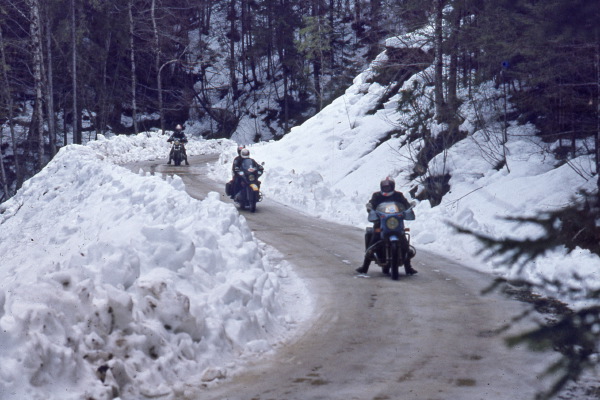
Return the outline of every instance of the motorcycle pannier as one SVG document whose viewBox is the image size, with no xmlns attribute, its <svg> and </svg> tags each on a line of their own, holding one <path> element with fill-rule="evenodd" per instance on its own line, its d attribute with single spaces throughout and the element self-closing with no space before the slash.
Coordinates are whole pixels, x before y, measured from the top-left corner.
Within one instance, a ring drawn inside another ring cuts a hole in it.
<svg viewBox="0 0 600 400">
<path fill-rule="evenodd" d="M 225 191 L 227 196 L 232 196 L 233 182 L 234 181 L 230 181 L 226 183 Z"/>
</svg>

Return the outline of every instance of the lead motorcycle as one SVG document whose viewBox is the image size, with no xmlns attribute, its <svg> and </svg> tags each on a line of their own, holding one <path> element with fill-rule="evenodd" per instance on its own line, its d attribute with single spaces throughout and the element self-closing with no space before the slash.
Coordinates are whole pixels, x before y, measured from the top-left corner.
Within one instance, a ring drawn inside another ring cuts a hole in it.
<svg viewBox="0 0 600 400">
<path fill-rule="evenodd" d="M 377 241 L 366 249 L 366 256 L 372 255 L 375 262 L 381 267 L 384 274 L 391 274 L 391 280 L 399 280 L 399 266 L 404 264 L 406 257 L 411 258 L 416 254 L 416 249 L 410 243 L 410 230 L 404 226 L 404 220 L 414 220 L 415 218 L 413 209 L 414 203 L 407 209 L 400 203 L 396 202 L 383 202 L 376 207 L 376 209 L 370 211 L 368 219 L 371 223 L 379 221 L 379 228 L 367 227 L 365 235 L 365 242 L 367 246 L 371 241 L 372 235 L 377 235 Z M 402 235 L 406 239 L 408 246 L 401 246 Z M 408 249 L 407 253 L 404 249 Z"/>
<path fill-rule="evenodd" d="M 260 191 L 260 183 L 259 178 L 263 173 L 263 168 L 256 163 L 252 158 L 242 159 L 240 168 L 236 172 L 238 175 L 239 184 L 238 182 L 239 191 L 232 197 L 242 210 L 247 208 L 252 212 L 256 212 L 256 204 L 262 200 L 262 195 Z"/>
</svg>

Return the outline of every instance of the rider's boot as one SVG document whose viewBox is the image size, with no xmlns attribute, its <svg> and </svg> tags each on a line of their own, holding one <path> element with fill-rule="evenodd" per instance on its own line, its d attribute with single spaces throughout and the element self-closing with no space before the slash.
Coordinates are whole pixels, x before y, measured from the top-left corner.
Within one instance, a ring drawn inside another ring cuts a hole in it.
<svg viewBox="0 0 600 400">
<path fill-rule="evenodd" d="M 407 260 L 404 265 L 406 275 L 413 275 L 418 273 L 418 271 L 414 269 L 411 265 L 410 260 Z"/>
<path fill-rule="evenodd" d="M 369 266 L 371 262 L 370 258 L 365 258 L 365 259 L 362 266 L 361 267 L 356 269 L 355 271 L 361 274 L 365 274 L 368 272 Z"/>
</svg>

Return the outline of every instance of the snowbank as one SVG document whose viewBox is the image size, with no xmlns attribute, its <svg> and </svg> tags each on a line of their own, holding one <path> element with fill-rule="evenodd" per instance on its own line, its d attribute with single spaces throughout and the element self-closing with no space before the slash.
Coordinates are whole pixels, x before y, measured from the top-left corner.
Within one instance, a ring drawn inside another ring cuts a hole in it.
<svg viewBox="0 0 600 400">
<path fill-rule="evenodd" d="M 195 385 L 222 378 L 235 369 L 234 361 L 270 351 L 290 334 L 306 314 L 295 312 L 310 309 L 307 295 L 301 295 L 293 314 L 284 300 L 292 292 L 302 293 L 305 289 L 285 264 L 272 265 L 274 255 L 255 240 L 245 221 L 233 206 L 219 201 L 219 195 L 213 192 L 201 202 L 187 196 L 181 179 L 138 175 L 114 164 L 109 158 L 126 161 L 165 156 L 168 149 L 163 137 L 140 136 L 103 139 L 86 146 L 67 146 L 39 173 L 28 181 L 14 198 L 0 206 L 0 397 L 4 399 L 97 399 L 179 398 Z M 189 145 L 190 153 L 209 152 L 219 148 L 219 142 L 199 142 Z"/>
</svg>

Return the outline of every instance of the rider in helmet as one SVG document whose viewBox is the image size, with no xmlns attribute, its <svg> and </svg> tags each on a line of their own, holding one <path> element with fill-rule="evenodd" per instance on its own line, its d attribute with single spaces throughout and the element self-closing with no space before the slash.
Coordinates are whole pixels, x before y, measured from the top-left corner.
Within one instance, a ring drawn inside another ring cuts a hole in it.
<svg viewBox="0 0 600 400">
<path fill-rule="evenodd" d="M 237 148 L 237 155 L 234 159 L 232 166 L 232 172 L 234 179 L 235 177 L 235 168 L 240 166 L 242 158 L 241 155 L 241 151 L 246 148 L 244 147 L 246 146 L 240 145 Z"/>
<path fill-rule="evenodd" d="M 237 150 L 239 155 L 234 159 L 232 166 L 233 179 L 232 187 L 232 191 L 230 196 L 232 200 L 240 189 L 239 184 L 239 177 L 238 173 L 241 169 L 242 165 L 242 160 L 250 158 L 250 153 L 248 149 L 243 146 L 239 146 Z M 253 160 L 252 160 L 258 170 L 262 171 L 263 169 L 262 165 L 260 165 Z"/>
<path fill-rule="evenodd" d="M 238 175 L 237 173 L 240 169 L 243 158 L 241 155 L 241 151 L 245 149 L 245 146 L 239 145 L 237 148 L 237 155 L 234 159 L 232 165 L 232 177 L 231 184 L 232 190 L 230 196 L 233 199 L 238 190 Z"/>
<path fill-rule="evenodd" d="M 405 197 L 403 193 L 395 190 L 395 181 L 390 177 L 386 177 L 380 181 L 380 191 L 374 192 L 370 200 L 366 205 L 367 211 L 369 212 L 374 209 L 383 202 L 397 202 L 403 205 L 406 210 L 412 206 Z M 363 274 L 367 272 L 370 264 L 373 259 L 373 255 L 371 253 L 367 253 L 363 262 L 363 265 L 355 271 Z M 410 260 L 412 257 L 408 256 L 404 261 L 404 267 L 407 275 L 413 275 L 418 272 L 413 268 L 412 268 Z M 408 241 L 404 235 L 400 235 L 400 240 L 404 255 L 405 254 L 411 254 Z M 377 236 L 373 234 L 369 243 L 367 243 L 367 248 L 374 244 L 377 240 Z M 375 230 L 379 228 L 379 222 L 375 222 L 373 228 Z"/>
<path fill-rule="evenodd" d="M 172 142 L 177 139 L 182 144 L 183 156 L 186 165 L 189 165 L 186 150 L 184 144 L 188 142 L 188 140 L 184 132 L 183 133 L 183 128 L 181 124 L 178 124 L 175 129 L 173 134 L 169 138 L 166 142 Z M 173 157 L 173 148 L 171 148 L 168 164 L 171 164 Z"/>
</svg>

